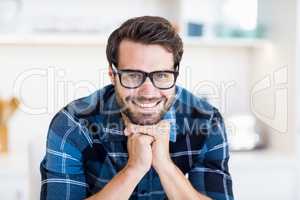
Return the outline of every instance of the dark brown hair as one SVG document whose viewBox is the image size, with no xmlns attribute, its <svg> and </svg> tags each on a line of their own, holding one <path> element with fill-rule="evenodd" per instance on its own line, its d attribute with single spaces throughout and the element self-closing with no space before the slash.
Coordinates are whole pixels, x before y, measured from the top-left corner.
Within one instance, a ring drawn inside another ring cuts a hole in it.
<svg viewBox="0 0 300 200">
<path fill-rule="evenodd" d="M 118 54 L 119 46 L 122 40 L 127 39 L 132 41 L 141 43 L 146 44 L 157 44 L 163 46 L 167 50 L 173 54 L 174 66 L 175 70 L 179 65 L 182 57 L 183 51 L 183 46 L 182 41 L 175 29 L 168 20 L 164 18 L 155 16 L 144 16 L 132 18 L 124 22 L 120 27 L 113 31 L 109 37 L 106 49 L 106 53 L 108 61 L 110 66 L 113 64 L 118 66 Z"/>
</svg>

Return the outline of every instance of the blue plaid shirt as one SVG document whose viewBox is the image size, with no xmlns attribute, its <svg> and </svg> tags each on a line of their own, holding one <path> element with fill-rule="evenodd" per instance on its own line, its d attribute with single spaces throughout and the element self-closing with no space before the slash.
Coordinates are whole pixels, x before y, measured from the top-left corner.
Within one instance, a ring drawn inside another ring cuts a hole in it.
<svg viewBox="0 0 300 200">
<path fill-rule="evenodd" d="M 76 100 L 69 104 L 56 114 L 50 125 L 47 138 L 46 154 L 40 165 L 42 179 L 41 194 L 41 199 L 54 200 L 77 200 L 86 198 L 100 191 L 126 164 L 128 159 L 127 144 L 127 137 L 123 134 L 124 126 L 119 107 L 116 101 L 115 93 L 113 85 L 109 85 L 87 97 Z M 201 193 L 217 200 L 233 200 L 231 176 L 228 171 L 228 162 L 229 156 L 228 145 L 223 120 L 219 112 L 213 107 L 204 101 L 188 92 L 186 89 L 176 86 L 176 97 L 170 109 L 163 117 L 171 122 L 170 143 L 170 155 L 173 161 L 188 178 L 195 189 Z M 147 200 L 152 199 L 157 200 L 168 199 L 160 182 L 159 177 L 155 170 L 151 168 L 135 188 L 129 200 Z"/>
</svg>

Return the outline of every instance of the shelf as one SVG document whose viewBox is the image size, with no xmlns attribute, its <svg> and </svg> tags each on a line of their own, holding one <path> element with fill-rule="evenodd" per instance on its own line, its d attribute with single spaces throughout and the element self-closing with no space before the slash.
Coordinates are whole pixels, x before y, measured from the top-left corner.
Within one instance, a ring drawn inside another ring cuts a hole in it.
<svg viewBox="0 0 300 200">
<path fill-rule="evenodd" d="M 95 34 L 7 34 L 5 35 L 0 35 L 0 45 L 28 45 L 33 46 L 37 45 L 64 46 L 74 46 L 72 45 L 81 46 L 105 46 L 108 38 L 108 36 L 106 36 Z M 186 47 L 229 47 L 252 48 L 261 48 L 265 46 L 270 44 L 270 42 L 266 40 L 262 39 L 232 39 L 214 38 L 210 39 L 206 38 L 183 38 L 184 43 Z"/>
<path fill-rule="evenodd" d="M 106 44 L 107 37 L 101 35 L 91 34 L 12 34 L 6 35 L 0 35 L 0 45 L 28 45 L 32 46 L 39 45 L 63 45 L 61 46 L 68 45 L 86 45 L 91 46 L 89 45 L 101 46 Z"/>
<path fill-rule="evenodd" d="M 260 39 L 238 38 L 186 38 L 185 37 L 184 42 L 186 46 L 197 47 L 235 47 L 254 48 L 262 48 L 271 44 L 269 40 L 264 39 Z"/>
</svg>

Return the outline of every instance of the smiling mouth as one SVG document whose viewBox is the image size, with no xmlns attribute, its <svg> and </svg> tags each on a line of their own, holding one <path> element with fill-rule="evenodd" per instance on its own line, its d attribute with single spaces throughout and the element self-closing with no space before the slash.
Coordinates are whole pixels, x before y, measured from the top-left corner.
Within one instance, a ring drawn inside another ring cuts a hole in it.
<svg viewBox="0 0 300 200">
<path fill-rule="evenodd" d="M 141 108 L 146 109 L 153 108 L 157 106 L 158 104 L 162 102 L 162 100 L 160 100 L 156 102 L 146 103 L 140 103 L 133 101 L 132 101 L 134 105 L 135 105 Z"/>
</svg>

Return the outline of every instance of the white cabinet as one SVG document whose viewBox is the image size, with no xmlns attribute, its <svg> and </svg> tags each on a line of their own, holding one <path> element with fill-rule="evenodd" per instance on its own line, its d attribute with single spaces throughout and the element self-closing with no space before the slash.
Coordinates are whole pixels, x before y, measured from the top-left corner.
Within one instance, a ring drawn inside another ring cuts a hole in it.
<svg viewBox="0 0 300 200">
<path fill-rule="evenodd" d="M 297 169 L 297 162 L 295 158 L 291 157 L 286 157 L 286 155 L 272 154 L 266 153 L 262 151 L 251 153 L 232 153 L 232 157 L 230 163 L 230 167 L 233 180 L 233 187 L 235 199 L 240 200 L 264 200 L 268 199 L 277 200 L 295 200 L 299 199 L 298 194 L 298 189 L 299 175 Z"/>
<path fill-rule="evenodd" d="M 28 200 L 28 189 L 27 172 L 28 168 L 27 155 L 25 154 L 19 154 L 17 155 L 10 154 L 6 155 L 0 155 L 0 199 L 3 200 Z"/>
</svg>

